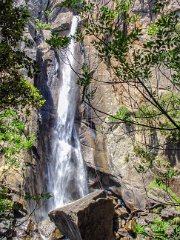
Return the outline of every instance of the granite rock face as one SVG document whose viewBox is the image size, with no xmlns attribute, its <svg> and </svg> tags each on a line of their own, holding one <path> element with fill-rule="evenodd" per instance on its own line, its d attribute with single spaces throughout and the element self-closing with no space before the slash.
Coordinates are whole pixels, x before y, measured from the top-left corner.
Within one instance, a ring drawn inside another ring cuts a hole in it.
<svg viewBox="0 0 180 240">
<path fill-rule="evenodd" d="M 72 13 L 71 11 L 60 6 L 60 1 L 51 0 L 53 1 L 45 0 L 41 1 L 37 0 L 15 0 L 15 4 L 18 6 L 25 4 L 30 12 L 30 17 L 28 25 L 25 27 L 24 36 L 26 37 L 28 44 L 21 42 L 21 50 L 25 52 L 29 58 L 36 62 L 39 68 L 39 74 L 33 79 L 28 79 L 34 86 L 38 88 L 43 97 L 46 101 L 39 112 L 34 110 L 32 111 L 32 115 L 28 117 L 27 122 L 28 122 L 26 132 L 36 134 L 37 140 L 28 153 L 23 153 L 22 160 L 22 169 L 19 170 L 23 173 L 21 174 L 15 170 L 11 170 L 6 179 L 7 185 L 9 189 L 16 193 L 19 199 L 23 198 L 25 192 L 27 192 L 34 196 L 38 195 L 46 191 L 46 165 L 49 160 L 50 162 L 50 154 L 51 132 L 56 113 L 56 109 L 58 98 L 58 93 L 61 82 L 61 54 L 56 50 L 51 48 L 45 41 L 50 38 L 53 31 L 55 31 L 59 34 L 68 34 L 71 25 Z M 37 19 L 51 26 L 51 30 L 42 29 L 38 29 L 36 25 Z M 30 199 L 28 205 L 26 201 L 24 201 L 23 205 L 26 209 L 29 204 L 29 213 L 36 208 L 36 202 Z M 44 211 L 42 208 L 38 208 L 35 212 L 37 219 L 42 219 L 44 216 Z M 3 162 L 0 158 L 0 174 L 3 169 Z M 39 205 L 47 205 L 43 202 L 39 201 Z M 47 14 L 48 10 L 50 14 Z"/>
<path fill-rule="evenodd" d="M 89 37 L 85 37 L 84 54 L 85 63 L 89 64 L 90 68 L 94 71 L 94 78 L 98 81 L 92 81 L 89 87 L 88 92 L 89 94 L 93 93 L 93 97 L 90 101 L 90 104 L 85 103 L 81 108 L 82 114 L 81 135 L 81 139 L 83 156 L 87 164 L 89 171 L 91 180 L 90 187 L 98 188 L 100 184 L 105 188 L 110 188 L 115 186 L 115 181 L 113 182 L 114 179 L 118 179 L 120 187 L 119 195 L 122 196 L 126 204 L 131 210 L 140 209 L 145 209 L 147 202 L 147 196 L 145 188 L 153 178 L 153 173 L 145 174 L 143 180 L 141 175 L 136 170 L 142 160 L 136 156 L 134 149 L 134 144 L 136 141 L 140 143 L 146 142 L 150 147 L 151 145 L 158 147 L 155 151 L 156 156 L 162 156 L 171 160 L 172 164 L 178 166 L 180 158 L 177 149 L 176 151 L 177 146 L 166 145 L 170 149 L 175 149 L 166 151 L 157 150 L 159 146 L 165 145 L 165 140 L 162 136 L 158 136 L 157 132 L 150 133 L 146 133 L 144 137 L 134 130 L 132 126 L 123 124 L 114 125 L 108 122 L 108 114 L 113 114 L 119 110 L 120 106 L 127 105 L 132 106 L 131 100 L 130 96 L 137 101 L 141 101 L 139 94 L 134 87 L 130 88 L 125 84 L 109 84 L 112 80 L 114 76 L 109 67 L 102 62 L 99 58 L 96 50 L 91 43 L 92 39 Z M 136 0 L 134 4 L 133 11 L 142 14 L 138 23 L 140 27 L 144 28 L 148 27 L 151 22 L 155 17 L 152 10 L 154 2 L 145 0 L 145 1 Z M 167 80 L 161 75 L 162 80 L 159 87 L 162 91 L 167 88 Z M 179 179 L 175 178 L 172 183 L 172 188 L 178 192 L 177 187 Z M 153 84 L 157 81 L 156 76 L 161 73 L 153 71 L 152 82 Z M 172 1 L 171 8 L 177 8 L 177 1 Z M 102 1 L 98 4 L 105 4 L 107 1 Z"/>
<path fill-rule="evenodd" d="M 90 194 L 89 194 L 83 198 L 65 206 L 54 210 L 49 213 L 50 218 L 62 232 L 63 234 L 71 240 L 114 240 L 113 233 L 113 225 L 114 207 L 111 199 L 106 199 L 105 194 L 101 191 L 96 191 Z"/>
<path fill-rule="evenodd" d="M 60 4 L 61 1 L 38 1 L 30 0 L 27 5 L 32 14 L 31 15 L 30 22 L 25 33 L 32 43 L 31 47 L 25 47 L 26 53 L 37 63 L 40 72 L 34 80 L 34 84 L 39 90 L 43 97 L 46 101 L 39 112 L 34 112 L 30 125 L 30 129 L 37 133 L 37 141 L 34 145 L 31 151 L 31 155 L 26 160 L 25 178 L 24 181 L 26 191 L 34 195 L 40 194 L 47 191 L 46 189 L 47 165 L 50 159 L 53 126 L 56 116 L 56 111 L 58 99 L 58 94 L 61 82 L 61 69 L 62 63 L 61 54 L 58 49 L 52 49 L 45 41 L 50 38 L 53 31 L 61 35 L 68 34 L 70 29 L 72 17 L 72 12 L 67 9 L 64 9 Z M 38 220 L 43 219 L 47 214 L 45 213 L 46 203 L 39 203 L 44 206 L 35 212 Z M 51 30 L 42 29 L 38 30 L 36 26 L 36 18 L 45 23 L 49 24 Z M 35 205 L 34 201 L 29 202 L 30 209 L 34 209 Z"/>
<path fill-rule="evenodd" d="M 14 176 L 15 187 L 25 184 L 26 191 L 32 194 L 38 194 L 46 190 L 45 184 L 46 180 L 46 165 L 48 161 L 51 161 L 50 154 L 51 149 L 50 145 L 52 138 L 51 132 L 56 114 L 56 109 L 58 98 L 58 92 L 61 82 L 61 56 L 58 51 L 49 47 L 46 41 L 50 36 L 53 31 L 61 35 L 69 34 L 72 16 L 73 12 L 60 6 L 61 1 L 55 0 L 49 0 L 42 1 L 32 0 L 28 1 L 22 0 L 16 0 L 21 4 L 28 2 L 29 9 L 33 12 L 30 23 L 26 30 L 25 34 L 31 42 L 31 47 L 25 47 L 25 50 L 30 57 L 37 62 L 40 68 L 40 74 L 34 81 L 34 85 L 40 90 L 46 102 L 39 113 L 34 112 L 29 122 L 29 129 L 37 132 L 38 141 L 33 147 L 30 155 L 25 156 L 25 180 Z M 135 170 L 134 165 L 138 164 L 138 160 L 133 151 L 133 142 L 137 136 L 133 136 L 130 126 L 121 125 L 114 127 L 107 123 L 107 116 L 102 113 L 95 111 L 85 103 L 80 105 L 77 114 L 77 124 L 81 126 L 80 133 L 83 157 L 88 167 L 90 190 L 105 188 L 122 197 L 127 207 L 132 211 L 137 209 L 144 210 L 146 205 L 146 194 L 143 181 L 140 175 Z M 112 75 L 107 66 L 101 62 L 95 49 L 90 43 L 91 39 L 87 37 L 81 50 L 77 54 L 77 61 L 81 58 L 95 70 L 94 77 L 98 81 L 89 85 L 89 92 L 94 92 L 94 96 L 91 102 L 91 105 L 102 112 L 114 114 L 125 100 L 122 95 L 123 90 L 122 86 L 113 86 L 106 83 L 111 79 Z M 152 17 L 151 7 L 146 0 L 144 1 L 137 0 L 134 6 L 135 11 L 143 10 L 140 24 L 145 27 L 149 24 Z M 37 31 L 35 24 L 37 18 L 51 25 L 51 30 L 45 30 Z M 167 153 L 174 162 L 177 162 L 177 151 Z M 178 189 L 179 181 L 174 178 L 173 183 L 174 189 Z M 151 176 L 147 175 L 144 182 L 151 180 Z M 47 10 L 51 13 L 48 17 L 45 13 Z M 40 209 L 37 215 L 41 215 L 42 210 Z M 101 1 L 101 3 L 108 3 L 108 1 Z M 100 203 L 104 205 L 106 201 Z M 15 183 L 16 177 L 18 181 Z M 31 207 L 33 210 L 33 202 Z M 156 141 L 155 136 L 153 141 Z"/>
<path fill-rule="evenodd" d="M 93 92 L 92 108 L 85 103 L 78 106 L 76 122 L 80 128 L 80 133 L 83 157 L 88 167 L 89 185 L 90 191 L 94 191 L 95 189 L 104 188 L 110 191 L 118 197 L 117 206 L 121 198 L 122 204 L 119 209 L 117 232 L 119 237 L 126 239 L 132 239 L 127 233 L 132 226 L 131 214 L 144 210 L 148 202 L 144 186 L 153 178 L 149 175 L 145 175 L 143 182 L 140 175 L 136 171 L 134 167 L 139 162 L 133 151 L 133 142 L 135 139 L 142 140 L 139 136 L 132 134 L 133 129 L 129 126 L 120 125 L 115 127 L 108 123 L 108 118 L 104 113 L 115 113 L 127 98 L 123 97 L 123 86 L 115 86 L 105 83 L 111 80 L 112 74 L 106 65 L 101 62 L 95 49 L 90 43 L 91 39 L 87 37 L 81 50 L 77 52 L 76 59 L 78 63 L 83 59 L 84 63 L 88 63 L 92 69 L 95 69 L 94 78 L 98 80 L 89 86 L 89 93 Z M 39 76 L 35 79 L 31 80 L 40 91 L 46 101 L 40 112 L 34 112 L 28 120 L 29 125 L 27 131 L 37 133 L 37 141 L 31 149 L 31 153 L 25 154 L 22 158 L 24 162 L 23 168 L 24 168 L 23 176 L 18 174 L 17 171 L 13 171 L 7 177 L 8 187 L 12 190 L 13 200 L 21 209 L 17 213 L 18 223 L 25 220 L 27 216 L 27 203 L 23 198 L 24 189 L 33 195 L 39 194 L 46 191 L 46 166 L 47 162 L 52 160 L 50 156 L 53 124 L 56 116 L 56 110 L 58 99 L 58 93 L 61 82 L 61 67 L 62 61 L 60 52 L 49 47 L 46 41 L 54 31 L 59 35 L 66 35 L 69 33 L 73 12 L 60 6 L 61 0 L 46 0 L 42 1 L 36 0 L 16 0 L 16 4 L 23 4 L 27 3 L 32 15 L 29 24 L 26 28 L 24 33 L 31 44 L 28 47 L 23 45 L 21 46 L 32 60 L 36 61 L 40 70 Z M 61 232 L 72 240 L 113 240 L 113 225 L 114 207 L 112 201 L 106 198 L 104 193 L 99 190 L 88 195 L 84 198 L 62 208 L 53 211 L 49 213 L 51 219 L 60 230 L 59 232 L 51 222 L 43 222 L 39 226 L 31 219 L 23 224 L 13 232 L 13 239 L 32 240 L 30 239 L 43 240 L 41 233 L 50 240 L 61 239 L 62 235 Z M 153 1 L 142 0 L 136 0 L 133 10 L 138 12 L 142 11 L 140 26 L 145 27 L 148 25 L 153 17 L 149 2 L 153 3 Z M 166 149 L 166 154 L 173 163 L 178 165 L 179 152 L 177 144 L 177 150 L 171 151 Z M 35 22 L 37 18 L 50 25 L 52 30 L 45 30 L 37 31 Z M 170 219 L 179 214 L 175 210 L 169 209 L 165 209 L 161 213 L 163 219 Z M 178 195 L 180 194 L 179 183 L 180 178 L 172 178 L 171 183 L 172 188 Z M 37 219 L 44 217 L 45 209 L 39 208 L 36 212 Z M 29 203 L 31 210 L 35 208 L 35 202 L 31 201 Z M 152 141 L 157 145 L 157 137 L 154 133 Z M 162 81 L 160 88 L 165 88 L 166 81 Z M 171 8 L 177 7 L 175 1 L 172 1 Z M 1 234 L 5 226 L 1 223 Z M 147 216 L 145 216 L 145 223 L 149 221 Z M 93 107 L 101 111 L 100 112 L 94 111 Z M 0 162 L 0 172 L 3 167 Z M 46 11 L 50 12 L 49 16 L 46 15 Z M 109 3 L 105 0 L 100 3 Z M 152 199 L 159 200 L 152 196 Z M 155 216 L 151 216 L 151 221 Z M 153 195 L 157 196 L 157 192 Z"/>
</svg>

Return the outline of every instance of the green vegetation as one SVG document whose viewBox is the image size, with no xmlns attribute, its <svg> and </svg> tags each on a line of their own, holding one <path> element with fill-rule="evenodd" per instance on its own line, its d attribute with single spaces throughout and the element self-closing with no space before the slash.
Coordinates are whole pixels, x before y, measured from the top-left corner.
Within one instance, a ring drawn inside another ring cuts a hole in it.
<svg viewBox="0 0 180 240">
<path fill-rule="evenodd" d="M 38 201 L 42 200 L 46 200 L 52 197 L 50 193 L 46 192 L 47 193 L 42 193 L 37 195 L 33 195 L 29 193 L 25 193 L 25 196 L 24 196 L 26 200 L 31 200 L 31 199 L 37 202 Z"/>
<path fill-rule="evenodd" d="M 80 1 L 74 0 L 70 1 L 66 0 L 64 1 L 62 1 L 61 6 L 68 8 L 74 11 L 79 14 L 82 10 L 84 7 L 85 5 L 86 7 L 86 2 L 83 0 L 78 0 Z"/>
<path fill-rule="evenodd" d="M 173 192 L 175 191 L 172 191 L 168 185 L 170 185 L 166 182 L 172 178 L 172 175 L 171 176 L 164 178 L 160 177 L 153 180 L 148 187 L 148 192 L 150 193 L 155 189 L 160 189 L 164 191 L 168 195 L 164 196 L 164 197 L 163 201 L 164 200 L 168 203 L 173 204 L 171 205 L 176 205 L 176 204 L 180 206 L 180 198 Z M 174 176 L 175 176 L 175 172 L 173 175 Z"/>
<path fill-rule="evenodd" d="M 163 11 L 170 1 L 156 1 L 152 14 L 159 15 L 149 25 L 142 27 L 140 23 L 140 13 L 131 10 L 135 0 L 112 0 L 110 5 L 102 5 L 94 3 L 88 3 L 84 0 L 64 0 L 60 5 L 71 9 L 83 19 L 81 27 L 73 38 L 83 45 L 84 37 L 88 36 L 92 39 L 91 43 L 98 53 L 98 57 L 105 64 L 112 74 L 108 84 L 118 84 L 123 88 L 122 98 L 126 99 L 120 106 L 118 111 L 114 114 L 104 112 L 92 106 L 91 101 L 96 89 L 88 89 L 97 80 L 93 77 L 97 69 L 92 69 L 87 63 L 82 65 L 82 70 L 77 83 L 82 87 L 83 100 L 96 111 L 108 116 L 108 124 L 113 125 L 124 124 L 134 130 L 134 140 L 137 132 L 141 137 L 145 135 L 151 139 L 155 135 L 159 138 L 163 137 L 171 143 L 176 144 L 180 142 L 180 113 L 179 109 L 180 99 L 178 93 L 180 82 L 180 30 L 178 10 Z M 13 213 L 16 207 L 13 202 L 10 190 L 6 185 L 6 179 L 9 169 L 19 169 L 22 165 L 21 157 L 23 152 L 31 148 L 35 137 L 27 132 L 25 122 L 32 108 L 40 108 L 44 102 L 40 93 L 30 82 L 38 72 L 36 63 L 30 59 L 20 47 L 21 43 L 28 40 L 22 35 L 30 14 L 24 6 L 16 7 L 13 0 L 5 0 L 0 2 L 0 100 L 0 155 L 4 162 L 4 166 L 0 178 L 0 221 L 11 221 L 11 229 L 15 226 Z M 164 164 L 164 159 L 157 160 L 157 151 L 162 145 L 151 145 L 143 139 L 141 143 L 134 141 L 134 155 L 140 159 L 140 164 L 136 169 L 138 173 L 143 174 L 158 167 L 164 170 L 157 173 L 155 180 L 149 185 L 148 194 L 155 189 L 160 189 L 167 193 L 169 199 L 165 199 L 167 204 L 178 207 L 180 203 L 179 199 L 170 187 L 170 180 L 180 173 L 169 164 Z M 180 238 L 178 225 L 179 219 L 175 218 L 166 222 L 161 219 L 154 219 L 152 223 L 148 225 L 150 232 L 142 225 L 136 225 L 136 233 L 154 239 L 172 239 L 176 240 Z M 53 49 L 66 48 L 70 42 L 72 37 L 53 34 L 47 42 Z M 50 198 L 49 193 L 34 195 L 26 193 L 24 199 L 37 201 Z M 50 30 L 50 25 L 36 18 L 35 25 L 37 31 Z M 47 18 L 51 13 L 47 9 L 44 14 Z M 128 163 L 131 159 L 128 154 L 125 159 Z M 168 233 L 170 225 L 172 229 L 170 234 Z"/>
<path fill-rule="evenodd" d="M 27 42 L 27 39 L 22 35 L 29 18 L 29 11 L 23 6 L 16 7 L 13 0 L 5 0 L 0 2 L 0 33 L 1 37 L 0 42 L 0 97 L 1 101 L 0 104 L 0 155 L 1 161 L 0 184 L 0 221 L 3 231 L 0 235 L 2 237 L 12 237 L 13 230 L 16 226 L 15 214 L 20 210 L 24 211 L 22 205 L 13 201 L 13 197 L 14 193 L 7 184 L 7 179 L 13 171 L 21 177 L 23 175 L 22 170 L 23 164 L 22 157 L 32 146 L 35 139 L 34 135 L 28 132 L 26 124 L 28 118 L 31 113 L 31 109 L 36 108 L 40 108 L 44 102 L 40 93 L 29 81 L 37 74 L 38 70 L 35 62 L 31 60 L 21 48 L 21 44 Z"/>
<path fill-rule="evenodd" d="M 128 110 L 126 106 L 121 106 L 118 112 L 112 116 L 109 117 L 109 121 L 111 121 L 115 122 L 119 120 L 123 121 L 124 122 L 131 123 L 132 120 L 130 111 Z"/>
<path fill-rule="evenodd" d="M 26 41 L 23 35 L 24 28 L 29 18 L 29 12 L 23 7 L 13 7 L 13 1 L 0 1 L 0 27 L 1 31 L 0 52 L 0 100 L 1 98 L 0 106 L 0 110 L 11 108 L 11 107 L 19 109 L 19 108 L 23 108 L 28 105 L 35 107 L 39 107 L 44 103 L 41 100 L 42 97 L 39 93 L 37 89 L 33 87 L 30 83 L 25 80 L 25 76 L 21 74 L 21 69 L 26 69 L 27 77 L 32 78 L 36 71 L 36 67 L 34 63 L 24 52 L 20 50 L 20 42 Z"/>
<path fill-rule="evenodd" d="M 57 48 L 66 48 L 70 42 L 71 38 L 67 36 L 59 36 L 55 34 L 52 34 L 51 38 L 45 41 L 51 46 L 51 47 L 56 49 Z"/>
<path fill-rule="evenodd" d="M 150 168 L 152 168 L 154 164 L 156 158 L 154 157 L 156 157 L 152 149 L 147 147 L 147 148 L 142 147 L 140 144 L 136 144 L 135 146 L 134 144 L 134 152 L 136 156 L 136 157 L 140 158 L 143 165 L 139 165 L 143 167 L 145 173 L 145 168 L 146 170 L 146 171 Z"/>
<path fill-rule="evenodd" d="M 87 64 L 83 64 L 82 67 L 82 71 L 81 75 L 78 80 L 78 84 L 81 86 L 86 88 L 87 87 L 88 87 L 93 77 L 93 72 L 91 72 L 88 65 Z"/>
<path fill-rule="evenodd" d="M 180 236 L 180 228 L 176 220 L 163 221 L 162 219 L 154 219 L 152 223 L 148 224 L 146 227 L 140 224 L 137 224 L 135 229 L 135 233 L 139 234 L 145 237 L 149 237 L 154 239 L 155 240 L 166 240 L 164 239 L 173 240 L 178 240 Z M 169 234 L 168 232 L 169 229 Z M 173 222 L 173 226 L 172 224 Z"/>
<path fill-rule="evenodd" d="M 34 141 L 34 137 L 29 135 L 25 135 L 25 125 L 21 120 L 20 122 L 18 114 L 16 111 L 12 110 L 7 110 L 0 114 L 0 145 L 1 147 L 0 151 L 0 155 L 3 156 L 4 162 L 4 173 L 6 172 L 8 168 L 19 168 L 19 167 L 21 163 L 20 159 L 22 152 L 22 150 L 26 149 L 30 149 Z"/>
<path fill-rule="evenodd" d="M 141 12 L 132 10 L 135 0 L 112 0 L 107 4 L 97 3 L 88 3 L 84 0 L 80 1 L 75 0 L 71 1 L 66 0 L 62 2 L 63 6 L 70 8 L 81 15 L 82 21 L 82 25 L 77 34 L 77 39 L 82 45 L 84 40 L 87 35 L 98 54 L 98 58 L 105 64 L 112 77 L 108 82 L 104 81 L 103 84 L 110 84 L 117 89 L 121 89 L 121 99 L 124 99 L 120 106 L 118 111 L 114 114 L 104 112 L 94 106 L 89 93 L 93 91 L 93 83 L 96 87 L 96 81 L 100 84 L 102 83 L 93 77 L 96 70 L 86 66 L 87 72 L 92 74 L 84 74 L 84 68 L 80 77 L 79 84 L 83 89 L 83 99 L 93 110 L 98 117 L 98 113 L 108 116 L 108 123 L 110 127 L 124 123 L 127 129 L 129 127 L 131 132 L 134 131 L 133 139 L 134 153 L 140 162 L 139 166 L 135 166 L 136 169 L 142 176 L 150 170 L 156 174 L 155 181 L 151 183 L 149 191 L 156 188 L 164 191 L 168 197 L 166 201 L 168 205 L 179 207 L 179 200 L 175 193 L 170 189 L 170 181 L 180 173 L 167 161 L 157 155 L 168 149 L 168 143 L 171 143 L 171 148 L 175 147 L 180 141 L 180 99 L 178 94 L 180 83 L 180 38 L 178 9 L 172 9 L 168 8 L 169 2 L 168 0 L 154 2 L 151 10 L 152 18 L 150 23 L 142 25 L 140 17 Z M 167 234 L 168 229 L 171 224 L 164 221 L 154 220 L 153 224 L 149 226 L 151 230 L 151 234 L 147 232 L 144 226 L 137 226 L 137 233 L 153 239 L 179 239 L 178 227 L 176 223 L 172 223 L 172 234 Z M 124 160 L 129 162 L 131 157 L 128 155 Z"/>
<path fill-rule="evenodd" d="M 7 188 L 3 188 L 1 189 L 0 190 L 0 217 L 3 213 L 4 216 L 8 211 L 12 211 L 13 207 L 13 202 L 7 198 L 7 194 L 8 194 Z M 2 220 L 1 217 L 0 220 Z"/>
<path fill-rule="evenodd" d="M 164 8 L 170 3 L 166 1 L 161 2 L 157 1 L 152 10 L 153 14 L 160 14 L 150 25 L 143 28 L 137 26 L 140 20 L 139 15 L 131 11 L 135 0 L 121 1 L 112 0 L 110 5 L 90 4 L 85 1 L 77 1 L 75 0 L 70 2 L 66 0 L 62 2 L 63 6 L 77 10 L 84 21 L 81 30 L 78 30 L 78 35 L 81 43 L 86 35 L 92 37 L 91 43 L 98 52 L 98 56 L 107 66 L 113 74 L 113 79 L 108 84 L 118 83 L 124 90 L 125 97 L 127 101 L 119 110 L 116 114 L 112 115 L 105 113 L 109 116 L 109 120 L 117 124 L 120 122 L 131 124 L 140 133 L 155 131 L 159 134 L 164 135 L 166 139 L 175 143 L 179 142 L 180 130 L 180 113 L 179 109 L 180 99 L 177 93 L 180 81 L 179 51 L 180 49 L 179 45 L 180 39 L 179 24 L 177 10 L 164 11 Z M 87 88 L 94 79 L 92 74 L 90 82 L 88 74 L 84 75 L 84 65 L 79 83 L 82 87 L 85 83 Z M 143 157 L 149 159 L 153 157 L 153 150 L 150 149 Z M 164 86 L 162 91 L 159 87 L 164 81 L 168 82 Z M 86 66 L 89 72 L 94 73 L 96 69 L 91 69 Z M 155 79 L 154 75 L 157 71 L 161 73 Z M 98 111 L 95 106 L 93 108 L 97 113 Z M 88 104 L 92 106 L 89 98 Z M 87 97 L 88 100 L 88 91 L 86 91 Z M 143 151 L 148 151 L 145 147 Z"/>
<path fill-rule="evenodd" d="M 138 95 L 129 94 L 129 98 L 133 103 L 133 99 L 137 97 L 143 100 L 143 104 L 134 100 L 133 108 L 128 102 L 117 114 L 117 117 L 126 107 L 131 113 L 132 124 L 152 129 L 161 130 L 165 133 L 171 132 L 172 136 L 178 137 L 180 128 L 179 121 L 179 98 L 177 94 L 173 89 L 179 87 L 179 75 L 180 71 L 179 62 L 179 43 L 180 37 L 178 29 L 178 21 L 177 10 L 170 11 L 165 14 L 162 9 L 168 4 L 166 0 L 162 5 L 158 1 L 153 10 L 162 15 L 145 30 L 137 27 L 139 19 L 139 14 L 133 14 L 130 10 L 134 2 L 133 0 L 125 1 L 111 1 L 111 7 L 105 6 L 98 4 L 88 4 L 84 1 L 75 1 L 63 1 L 63 6 L 79 11 L 84 20 L 84 27 L 81 32 L 81 41 L 84 35 L 92 36 L 92 43 L 98 52 L 99 56 L 107 65 L 112 71 L 116 78 L 116 83 L 118 82 L 124 86 L 128 86 L 131 90 L 136 89 Z M 160 70 L 168 83 L 164 90 L 165 94 L 162 94 L 157 86 L 161 79 L 157 79 L 152 83 L 153 71 L 157 68 Z M 127 117 L 123 119 L 118 118 L 124 122 L 130 121 Z M 141 38 L 146 31 L 147 33 L 147 38 Z M 170 69 L 171 73 L 165 74 L 166 69 Z M 137 45 L 143 46 L 139 49 Z"/>
<path fill-rule="evenodd" d="M 45 23 L 41 20 L 40 19 L 36 19 L 35 24 L 35 26 L 38 31 L 43 30 L 50 30 L 51 28 L 50 24 L 46 23 Z"/>
<path fill-rule="evenodd" d="M 52 13 L 50 10 L 45 10 L 44 14 L 45 14 L 46 17 L 51 17 Z"/>
</svg>

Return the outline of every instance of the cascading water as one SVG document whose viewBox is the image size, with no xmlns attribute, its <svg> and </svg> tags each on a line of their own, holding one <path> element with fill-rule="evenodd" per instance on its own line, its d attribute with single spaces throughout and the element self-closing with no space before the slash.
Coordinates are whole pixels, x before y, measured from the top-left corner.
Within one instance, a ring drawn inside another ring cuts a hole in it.
<svg viewBox="0 0 180 240">
<path fill-rule="evenodd" d="M 80 198 L 87 194 L 88 192 L 86 173 L 81 153 L 81 149 L 80 144 L 77 128 L 74 123 L 75 119 L 76 112 L 79 92 L 78 86 L 74 78 L 74 73 L 72 69 L 75 65 L 75 61 L 74 57 L 76 44 L 74 40 L 72 39 L 66 51 L 65 58 L 63 55 L 62 78 L 62 83 L 59 92 L 59 97 L 57 113 L 57 120 L 54 128 L 52 148 L 52 155 L 51 160 L 48 167 L 48 191 L 52 193 L 53 197 L 50 201 L 49 210 L 63 205 Z M 79 17 L 73 16 L 71 28 L 69 35 L 73 36 L 75 34 L 79 21 Z"/>
</svg>

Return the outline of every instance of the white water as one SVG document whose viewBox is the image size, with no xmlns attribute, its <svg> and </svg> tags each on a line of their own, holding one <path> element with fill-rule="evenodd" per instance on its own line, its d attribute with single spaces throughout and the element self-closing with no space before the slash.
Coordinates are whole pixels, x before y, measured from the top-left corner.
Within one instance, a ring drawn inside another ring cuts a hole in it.
<svg viewBox="0 0 180 240">
<path fill-rule="evenodd" d="M 52 193 L 53 197 L 51 198 L 49 206 L 49 210 L 57 207 L 62 206 L 74 200 L 76 200 L 82 197 L 88 193 L 86 173 L 81 153 L 80 140 L 79 142 L 78 130 L 74 123 L 77 106 L 79 91 L 78 87 L 75 80 L 75 75 L 72 69 L 75 64 L 74 56 L 75 52 L 75 41 L 72 39 L 69 45 L 63 58 L 62 75 L 62 83 L 59 92 L 59 97 L 57 113 L 57 120 L 54 129 L 53 138 L 52 156 L 49 163 L 48 170 L 48 191 Z M 71 36 L 75 34 L 78 24 L 79 19 L 77 16 L 73 16 L 72 23 L 70 33 Z"/>
</svg>

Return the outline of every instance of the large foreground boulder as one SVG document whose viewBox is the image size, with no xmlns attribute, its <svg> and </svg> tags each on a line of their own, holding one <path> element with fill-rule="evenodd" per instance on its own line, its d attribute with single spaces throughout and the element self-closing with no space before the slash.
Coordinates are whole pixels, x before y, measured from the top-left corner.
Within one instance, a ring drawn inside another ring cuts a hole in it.
<svg viewBox="0 0 180 240">
<path fill-rule="evenodd" d="M 53 221 L 63 234 L 71 240 L 114 240 L 113 233 L 113 225 L 114 207 L 111 199 L 106 199 L 104 191 L 97 191 L 92 193 L 91 193 L 86 196 L 85 197 L 65 206 L 54 210 L 49 213 L 49 218 Z"/>
</svg>

